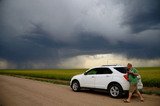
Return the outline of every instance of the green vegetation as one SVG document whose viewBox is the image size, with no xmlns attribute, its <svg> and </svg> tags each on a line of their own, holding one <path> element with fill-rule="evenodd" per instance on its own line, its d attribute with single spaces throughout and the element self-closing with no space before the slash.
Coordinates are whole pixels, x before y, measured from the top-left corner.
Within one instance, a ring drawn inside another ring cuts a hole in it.
<svg viewBox="0 0 160 106">
<path fill-rule="evenodd" d="M 155 91 L 151 90 L 147 91 L 143 90 L 144 95 L 145 94 L 150 94 L 148 95 L 155 94 L 160 96 L 160 91 Z"/>
<path fill-rule="evenodd" d="M 160 67 L 144 67 L 142 68 L 137 68 L 139 72 L 140 76 L 141 74 L 143 84 L 145 85 L 143 86 L 150 87 L 160 87 Z"/>
<path fill-rule="evenodd" d="M 0 74 L 10 75 L 15 76 L 15 75 L 24 76 L 39 78 L 53 79 L 60 80 L 64 80 L 68 81 L 72 78 L 71 77 L 77 74 L 83 73 L 85 70 L 86 69 L 74 69 L 76 70 L 72 69 L 32 69 L 28 70 L 22 69 L 23 70 L 12 69 L 9 69 L 5 70 L 0 70 Z"/>
<path fill-rule="evenodd" d="M 36 69 L 32 70 L 34 69 L 27 70 L 26 68 L 26 70 L 22 69 L 24 70 L 10 69 L 2 69 L 1 71 L 0 69 L 0 74 L 2 74 L 14 76 L 22 76 L 26 78 L 30 78 L 43 81 L 46 81 L 58 83 L 64 82 L 65 84 L 69 84 L 68 83 L 72 76 L 74 76 L 74 75 L 82 73 L 86 71 L 86 69 Z M 140 67 L 142 68 L 137 68 L 142 78 L 142 83 L 143 81 L 144 86 L 149 87 L 160 87 L 160 67 Z"/>
</svg>

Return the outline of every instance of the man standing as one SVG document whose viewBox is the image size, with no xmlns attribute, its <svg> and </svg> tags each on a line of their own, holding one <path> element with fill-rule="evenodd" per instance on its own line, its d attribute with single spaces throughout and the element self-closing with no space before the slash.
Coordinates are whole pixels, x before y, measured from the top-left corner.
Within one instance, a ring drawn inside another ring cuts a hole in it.
<svg viewBox="0 0 160 106">
<path fill-rule="evenodd" d="M 138 74 L 137 70 L 134 68 L 133 68 L 131 63 L 128 63 L 127 65 L 128 71 L 128 75 L 130 86 L 129 90 L 129 94 L 127 100 L 124 100 L 125 103 L 130 103 L 130 102 L 132 95 L 134 92 L 137 93 L 140 98 L 141 102 L 145 101 L 144 100 L 144 99 L 140 93 L 137 88 L 137 84 L 138 80 L 137 78 Z"/>
</svg>

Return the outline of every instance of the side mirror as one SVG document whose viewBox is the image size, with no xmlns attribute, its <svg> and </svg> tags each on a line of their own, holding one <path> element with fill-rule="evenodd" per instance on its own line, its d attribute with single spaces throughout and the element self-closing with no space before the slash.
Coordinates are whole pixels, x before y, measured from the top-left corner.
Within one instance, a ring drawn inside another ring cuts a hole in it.
<svg viewBox="0 0 160 106">
<path fill-rule="evenodd" d="M 87 72 L 85 72 L 84 75 L 87 75 Z"/>
</svg>

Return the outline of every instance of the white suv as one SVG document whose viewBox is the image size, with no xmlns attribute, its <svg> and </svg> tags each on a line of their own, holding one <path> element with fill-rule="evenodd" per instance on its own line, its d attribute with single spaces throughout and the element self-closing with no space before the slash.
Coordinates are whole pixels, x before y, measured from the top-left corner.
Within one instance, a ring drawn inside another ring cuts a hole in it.
<svg viewBox="0 0 160 106">
<path fill-rule="evenodd" d="M 79 75 L 73 76 L 70 82 L 70 85 L 73 91 L 80 91 L 81 88 L 98 89 L 104 90 L 108 91 L 111 96 L 114 97 L 120 97 L 121 95 L 127 93 L 125 92 L 129 90 L 129 82 L 127 81 L 126 74 L 127 68 L 119 65 L 103 65 L 103 66 L 92 68 L 88 70 L 84 73 Z M 139 80 L 138 87 L 138 89 L 142 89 L 143 87 L 143 83 L 142 85 L 141 80 Z"/>
</svg>

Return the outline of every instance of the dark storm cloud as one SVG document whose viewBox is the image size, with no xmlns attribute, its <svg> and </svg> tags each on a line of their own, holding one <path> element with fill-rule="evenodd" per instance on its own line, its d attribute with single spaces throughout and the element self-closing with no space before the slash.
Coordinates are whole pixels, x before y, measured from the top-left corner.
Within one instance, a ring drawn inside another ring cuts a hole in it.
<svg viewBox="0 0 160 106">
<path fill-rule="evenodd" d="M 33 62 L 46 62 L 47 64 L 47 60 L 48 60 L 52 59 L 53 61 L 51 62 L 57 61 L 58 57 L 58 53 L 57 48 L 62 47 L 60 43 L 57 43 L 57 41 L 52 40 L 48 37 L 46 33 L 41 30 L 40 33 L 37 29 L 35 32 L 26 34 L 21 37 L 15 37 L 7 36 L 7 38 L 5 37 L 1 37 L 0 48 L 0 55 L 2 59 L 5 59 L 9 61 L 10 62 L 16 63 L 18 69 L 19 68 L 29 68 L 32 66 L 28 66 L 28 63 Z M 44 35 L 45 33 L 45 37 Z M 56 65 L 55 63 L 54 65 Z"/>
<path fill-rule="evenodd" d="M 112 53 L 125 55 L 129 58 L 140 58 L 144 59 L 153 58 L 160 58 L 160 47 L 159 49 L 160 41 L 159 43 L 160 35 L 160 16 L 159 12 L 160 5 L 158 0 L 127 1 L 121 0 L 122 1 L 116 0 L 88 0 L 84 1 L 78 0 L 77 1 L 71 0 L 68 1 L 64 0 L 58 1 L 60 0 L 38 0 L 40 1 L 32 0 L 17 0 L 13 1 L 9 0 L 0 0 L 0 15 L 1 13 L 0 22 L 0 58 L 16 64 L 17 68 L 29 68 L 33 66 L 33 64 L 40 63 L 45 63 L 46 65 L 40 67 L 56 67 L 58 63 L 62 60 L 66 58 L 84 54 L 85 55 L 101 54 Z"/>
<path fill-rule="evenodd" d="M 124 10 L 126 13 L 124 17 L 125 18 L 124 23 L 125 24 L 129 25 L 130 27 L 131 25 L 131 31 L 132 29 L 133 33 L 135 33 L 150 29 L 160 29 L 160 1 L 158 0 L 140 0 L 142 1 L 137 0 L 133 0 L 133 1 L 124 2 L 126 3 L 125 6 Z"/>
</svg>

